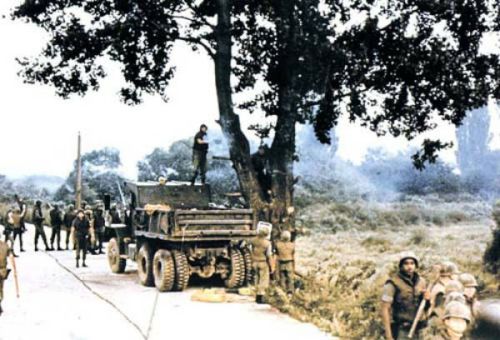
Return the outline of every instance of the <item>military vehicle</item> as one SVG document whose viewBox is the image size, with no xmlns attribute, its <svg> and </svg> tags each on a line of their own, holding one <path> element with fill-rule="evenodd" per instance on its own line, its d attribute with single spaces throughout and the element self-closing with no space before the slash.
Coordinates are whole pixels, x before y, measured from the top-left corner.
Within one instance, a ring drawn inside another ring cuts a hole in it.
<svg viewBox="0 0 500 340">
<path fill-rule="evenodd" d="M 257 234 L 255 217 L 252 209 L 241 209 L 215 208 L 210 202 L 210 187 L 206 185 L 191 185 L 187 182 L 169 182 L 125 182 L 123 198 L 127 207 L 124 212 L 124 223 L 108 223 L 112 236 L 108 244 L 107 255 L 110 268 L 115 273 L 123 273 L 129 260 L 137 262 L 139 281 L 146 286 L 155 286 L 160 291 L 181 291 L 185 289 L 191 276 L 196 275 L 203 279 L 215 277 L 222 279 L 226 287 L 233 288 L 245 285 L 251 281 L 251 256 L 247 241 Z M 108 212 L 110 208 L 110 198 L 106 197 L 105 208 Z"/>
</svg>

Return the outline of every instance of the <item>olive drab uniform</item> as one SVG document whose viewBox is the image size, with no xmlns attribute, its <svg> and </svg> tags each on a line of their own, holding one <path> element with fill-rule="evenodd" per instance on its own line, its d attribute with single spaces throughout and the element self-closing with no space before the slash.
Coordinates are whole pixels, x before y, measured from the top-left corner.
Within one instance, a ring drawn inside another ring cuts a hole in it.
<svg viewBox="0 0 500 340">
<path fill-rule="evenodd" d="M 75 236 L 74 240 L 76 245 L 76 266 L 79 267 L 80 253 L 83 261 L 83 266 L 86 267 L 86 263 L 85 263 L 88 244 L 89 239 L 90 223 L 86 216 L 81 219 L 77 216 L 73 222 L 73 225 Z"/>
<path fill-rule="evenodd" d="M 44 219 L 43 213 L 40 205 L 36 205 L 33 211 L 32 215 L 32 219 L 35 226 L 35 237 L 34 239 L 35 251 L 38 251 L 38 241 L 40 236 L 41 236 L 43 241 L 46 248 L 46 250 L 50 250 L 50 248 L 48 244 L 47 239 L 43 225 Z"/>
<path fill-rule="evenodd" d="M 61 227 L 63 223 L 61 212 L 57 206 L 50 211 L 50 215 L 52 230 L 51 236 L 50 238 L 51 248 L 54 248 L 54 241 L 56 241 L 57 246 L 57 250 L 63 250 L 60 246 L 60 241 Z"/>
<path fill-rule="evenodd" d="M 2 311 L 1 303 L 3 299 L 3 286 L 4 282 L 7 278 L 10 270 L 7 269 L 7 259 L 10 254 L 11 250 L 6 242 L 4 242 L 0 240 L 0 313 L 1 315 Z"/>
<path fill-rule="evenodd" d="M 384 286 L 383 292 L 382 301 L 392 303 L 392 333 L 395 339 L 407 339 L 412 323 L 415 318 L 420 304 L 423 298 L 423 293 L 426 287 L 426 283 L 424 279 L 415 273 L 412 280 L 402 273 L 398 273 L 389 279 Z M 420 334 L 422 330 L 427 324 L 425 318 L 422 318 L 417 327 L 417 331 L 413 339 L 421 339 Z"/>
<path fill-rule="evenodd" d="M 288 293 L 293 293 L 294 287 L 294 262 L 295 246 L 293 242 L 289 241 L 280 241 L 282 240 L 276 242 L 276 251 L 278 263 L 279 278 L 281 287 Z"/>
<path fill-rule="evenodd" d="M 266 237 L 258 236 L 251 241 L 252 251 L 252 256 L 254 275 L 255 284 L 257 292 L 257 296 L 261 296 L 265 295 L 267 288 L 268 290 L 270 279 L 270 270 L 269 265 L 272 254 L 272 246 L 270 241 Z"/>
<path fill-rule="evenodd" d="M 194 137 L 193 150 L 192 163 L 193 161 L 194 172 L 193 176 L 191 180 L 191 183 L 193 186 L 199 173 L 200 175 L 202 184 L 205 184 L 206 178 L 206 168 L 207 160 L 208 144 L 204 143 L 199 143 L 198 140 L 205 140 L 207 133 L 200 130 Z"/>
<path fill-rule="evenodd" d="M 95 239 L 95 243 L 94 250 L 98 251 L 99 254 L 103 254 L 102 247 L 103 242 L 104 238 L 104 234 L 105 220 L 102 209 L 97 209 L 94 215 L 94 225 Z"/>
<path fill-rule="evenodd" d="M 63 223 L 65 227 L 66 231 L 66 240 L 65 238 L 66 250 L 70 249 L 69 248 L 69 244 L 71 232 L 71 228 L 74 220 L 76 216 L 75 212 L 73 208 L 69 208 L 64 215 L 63 219 Z M 75 244 L 74 247 L 75 249 Z"/>
</svg>

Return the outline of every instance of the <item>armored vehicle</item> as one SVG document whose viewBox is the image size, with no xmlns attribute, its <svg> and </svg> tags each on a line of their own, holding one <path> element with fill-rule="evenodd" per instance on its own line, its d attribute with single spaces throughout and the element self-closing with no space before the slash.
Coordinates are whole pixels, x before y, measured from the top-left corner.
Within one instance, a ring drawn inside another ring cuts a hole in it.
<svg viewBox="0 0 500 340">
<path fill-rule="evenodd" d="M 160 291 L 181 291 L 185 289 L 191 276 L 196 274 L 199 278 L 206 279 L 216 276 L 221 279 L 227 288 L 235 288 L 251 282 L 251 257 L 247 241 L 256 235 L 256 221 L 252 209 L 238 209 L 216 208 L 210 203 L 210 187 L 206 185 L 191 185 L 187 182 L 168 182 L 126 182 L 123 197 L 127 207 L 124 211 L 123 223 L 108 223 L 112 236 L 108 244 L 107 254 L 110 267 L 113 273 L 123 273 L 128 260 L 137 262 L 139 281 L 146 286 L 155 286 Z M 109 212 L 110 200 L 108 196 L 104 206 Z"/>
</svg>

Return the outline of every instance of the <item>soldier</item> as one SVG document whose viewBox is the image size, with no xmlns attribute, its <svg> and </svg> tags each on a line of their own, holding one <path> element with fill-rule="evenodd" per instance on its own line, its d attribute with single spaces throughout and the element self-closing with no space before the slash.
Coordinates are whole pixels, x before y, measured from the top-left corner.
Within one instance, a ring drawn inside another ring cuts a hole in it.
<svg viewBox="0 0 500 340">
<path fill-rule="evenodd" d="M 204 185 L 206 180 L 205 173 L 206 175 L 207 151 L 208 153 L 209 144 L 206 138 L 208 128 L 205 124 L 201 124 L 199 132 L 197 132 L 194 138 L 193 150 L 193 154 L 192 158 L 194 169 L 194 174 L 191 180 L 191 185 L 194 185 L 199 172 L 201 179 L 202 186 Z"/>
<path fill-rule="evenodd" d="M 71 232 L 72 224 L 76 216 L 73 205 L 70 205 L 64 215 L 63 220 L 66 232 L 66 238 L 65 242 L 66 246 L 66 250 L 69 250 L 69 243 Z M 76 245 L 73 245 L 73 248 L 76 249 Z"/>
<path fill-rule="evenodd" d="M 467 306 L 469 307 L 472 317 L 478 316 L 477 314 L 480 302 L 478 300 L 476 294 L 478 285 L 476 280 L 474 276 L 468 273 L 464 273 L 459 276 L 459 282 L 463 285 L 464 289 L 463 295 L 465 296 Z M 472 324 L 472 319 L 471 322 Z"/>
<path fill-rule="evenodd" d="M 104 232 L 105 220 L 102 208 L 101 206 L 98 206 L 94 214 L 94 230 L 95 232 L 96 244 L 94 248 L 94 251 L 98 251 L 98 254 L 103 254 L 102 247 L 104 236 Z"/>
<path fill-rule="evenodd" d="M 434 284 L 431 290 L 430 309 L 429 307 L 428 315 L 429 317 L 438 316 L 439 319 L 441 319 L 444 309 L 445 287 L 450 281 L 456 280 L 457 276 L 459 273 L 458 267 L 453 262 L 447 261 L 443 261 L 439 266 L 440 269 L 439 273 L 439 277 L 438 281 Z"/>
<path fill-rule="evenodd" d="M 74 243 L 76 246 L 76 267 L 79 268 L 80 253 L 83 260 L 82 266 L 87 267 L 85 260 L 86 260 L 86 256 L 89 234 L 90 226 L 90 222 L 86 217 L 84 211 L 80 209 L 77 214 L 76 218 L 74 219 L 72 227 L 73 239 Z"/>
<path fill-rule="evenodd" d="M 281 234 L 281 240 L 276 242 L 276 251 L 278 263 L 278 271 L 280 283 L 281 287 L 286 291 L 289 296 L 293 294 L 294 288 L 294 264 L 295 246 L 293 242 L 291 242 L 291 235 L 290 231 L 283 231 Z"/>
<path fill-rule="evenodd" d="M 93 216 L 94 216 L 93 212 L 89 206 L 88 209 L 84 211 L 85 217 L 89 222 L 90 227 L 89 230 L 89 236 L 87 242 L 87 249 L 91 255 L 96 255 L 94 248 L 95 244 L 95 237 L 94 220 Z"/>
<path fill-rule="evenodd" d="M 52 230 L 51 236 L 50 238 L 51 248 L 54 249 L 54 241 L 56 238 L 57 245 L 57 249 L 58 251 L 62 250 L 61 246 L 60 245 L 60 241 L 61 227 L 63 223 L 63 220 L 61 214 L 61 210 L 60 210 L 58 205 L 55 205 L 53 209 L 50 211 L 50 215 Z"/>
<path fill-rule="evenodd" d="M 3 310 L 1 305 L 3 298 L 3 285 L 4 281 L 8 278 L 10 271 L 11 270 L 7 268 L 7 259 L 10 254 L 11 250 L 6 242 L 4 242 L 0 240 L 0 316 L 3 312 Z"/>
<path fill-rule="evenodd" d="M 403 252 L 400 256 L 398 273 L 389 278 L 383 288 L 381 314 L 385 331 L 385 336 L 387 340 L 400 339 L 407 339 L 408 335 L 422 299 L 428 300 L 431 296 L 426 290 L 426 282 L 417 272 L 419 265 L 419 260 L 413 252 Z M 426 321 L 424 317 L 418 323 L 414 339 L 421 339 L 421 331 L 426 327 Z"/>
<path fill-rule="evenodd" d="M 260 145 L 257 152 L 251 156 L 252 164 L 257 175 L 257 179 L 259 183 L 263 193 L 264 199 L 269 203 L 271 199 L 271 190 L 272 178 L 269 161 L 267 155 L 266 149 L 267 149 L 265 145 Z"/>
<path fill-rule="evenodd" d="M 256 302 L 260 304 L 264 303 L 264 296 L 269 286 L 271 268 L 272 268 L 271 260 L 272 256 L 272 246 L 270 240 L 268 239 L 269 235 L 269 230 L 266 226 L 258 229 L 258 236 L 251 241 L 252 253 L 252 258 L 254 275 L 255 285 L 257 290 L 256 295 Z"/>
<path fill-rule="evenodd" d="M 38 251 L 38 241 L 40 236 L 41 236 L 45 246 L 47 252 L 48 251 L 54 250 L 49 247 L 43 224 L 45 218 L 44 218 L 41 205 L 42 203 L 41 201 L 37 200 L 32 214 L 32 219 L 35 226 L 35 240 L 34 238 L 35 251 Z"/>
<path fill-rule="evenodd" d="M 8 211 L 6 217 L 6 223 L 4 232 L 5 236 L 5 242 L 10 243 L 10 247 L 14 257 L 19 257 L 14 252 L 14 247 L 15 237 L 20 231 L 20 208 L 13 206 Z"/>
<path fill-rule="evenodd" d="M 20 223 L 19 221 L 20 226 L 19 230 L 14 232 L 14 242 L 16 239 L 18 235 L 19 237 L 20 247 L 20 251 L 22 252 L 26 251 L 23 249 L 23 234 L 26 230 L 25 223 L 25 219 L 27 212 L 27 206 L 23 199 L 21 198 L 17 195 L 14 196 L 14 197 L 19 207 L 20 213 Z"/>
<path fill-rule="evenodd" d="M 466 305 L 458 301 L 451 301 L 446 305 L 443 317 L 439 327 L 434 327 L 430 328 L 425 331 L 425 339 L 440 340 L 458 340 L 462 339 L 471 319 L 470 312 Z"/>
</svg>

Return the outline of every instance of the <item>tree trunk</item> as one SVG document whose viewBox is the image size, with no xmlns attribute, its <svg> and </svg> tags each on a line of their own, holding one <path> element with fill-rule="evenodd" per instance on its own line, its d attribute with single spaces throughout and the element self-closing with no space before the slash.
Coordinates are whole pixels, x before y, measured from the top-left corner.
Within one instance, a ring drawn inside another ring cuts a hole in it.
<svg viewBox="0 0 500 340">
<path fill-rule="evenodd" d="M 237 175 L 242 193 L 245 199 L 253 209 L 259 212 L 265 209 L 265 203 L 262 198 L 261 189 L 254 171 L 251 160 L 249 143 L 241 128 L 239 116 L 233 112 L 232 92 L 230 80 L 231 76 L 232 43 L 231 30 L 231 0 L 217 0 L 217 25 L 215 33 L 217 46 L 215 58 L 215 76 L 220 118 L 219 122 L 223 133 L 228 142 L 229 146 L 230 157 Z"/>
</svg>

